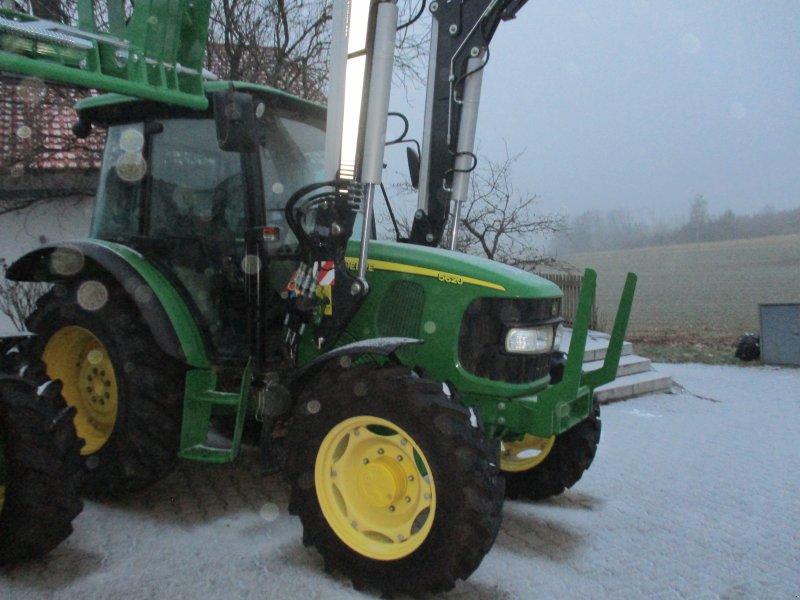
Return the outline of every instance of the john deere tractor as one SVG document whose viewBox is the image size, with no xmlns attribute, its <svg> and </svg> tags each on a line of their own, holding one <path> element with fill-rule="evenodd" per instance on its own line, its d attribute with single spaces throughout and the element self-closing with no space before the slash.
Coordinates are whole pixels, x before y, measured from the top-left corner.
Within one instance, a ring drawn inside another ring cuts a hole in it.
<svg viewBox="0 0 800 600">
<path fill-rule="evenodd" d="M 474 160 L 472 145 L 486 48 L 501 19 L 511 19 L 524 2 L 469 0 L 458 7 L 434 3 L 430 79 L 421 157 L 411 157 L 413 180 L 419 180 L 420 202 L 409 237 L 390 242 L 374 240 L 373 201 L 380 190 L 397 7 L 393 2 L 335 3 L 331 98 L 327 109 L 262 85 L 204 80 L 198 67 L 179 72 L 170 52 L 148 50 L 155 37 L 124 30 L 128 47 L 102 50 L 108 39 L 74 30 L 57 32 L 97 49 L 97 61 L 49 64 L 46 77 L 77 81 L 74 71 L 113 92 L 79 102 L 76 135 L 100 128 L 108 135 L 90 237 L 46 246 L 22 257 L 7 271 L 10 279 L 53 282 L 26 324 L 35 337 L 22 341 L 19 361 L 46 365 L 47 377 L 59 381 L 80 439 L 84 490 L 95 495 L 119 494 L 149 485 L 171 471 L 178 459 L 221 463 L 235 460 L 246 430 L 255 432 L 265 472 L 282 470 L 291 489 L 290 510 L 302 519 L 305 542 L 315 545 L 329 567 L 343 572 L 356 583 L 389 592 L 440 591 L 469 576 L 491 547 L 500 526 L 503 496 L 538 499 L 558 494 L 575 483 L 592 462 L 600 437 L 600 420 L 592 389 L 614 378 L 633 294 L 634 276 L 626 285 L 604 368 L 587 374 L 581 370 L 596 276 L 588 270 L 566 360 L 559 347 L 563 328 L 559 287 L 515 268 L 438 247 L 456 238 L 458 212 Z M 161 26 L 156 4 L 138 3 L 127 28 Z M 26 46 L 5 64 L 30 73 L 45 59 Z M 179 4 L 186 15 L 206 5 L 196 0 Z"/>
</svg>

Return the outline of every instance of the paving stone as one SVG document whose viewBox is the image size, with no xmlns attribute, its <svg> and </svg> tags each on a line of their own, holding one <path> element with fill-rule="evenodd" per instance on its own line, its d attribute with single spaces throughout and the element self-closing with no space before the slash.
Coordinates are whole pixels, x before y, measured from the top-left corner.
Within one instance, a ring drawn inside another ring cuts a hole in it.
<svg viewBox="0 0 800 600">
<path fill-rule="evenodd" d="M 798 523 L 800 508 L 796 474 L 800 471 L 800 395 L 800 369 L 749 368 L 671 365 L 671 372 L 683 389 L 673 394 L 653 394 L 602 407 L 603 436 L 594 464 L 573 488 L 561 496 L 537 503 L 508 501 L 504 508 L 504 522 L 493 549 L 469 580 L 459 583 L 448 597 L 463 599 L 589 598 L 769 599 L 800 597 Z M 341 575 L 325 573 L 319 553 L 303 546 L 300 520 L 288 514 L 288 488 L 280 476 L 262 477 L 254 448 L 245 448 L 239 462 L 231 465 L 204 465 L 182 461 L 175 472 L 149 489 L 109 503 L 88 501 L 71 537 L 45 559 L 0 570 L 0 598 L 11 600 L 94 598 L 127 599 L 372 598 L 376 595 L 356 591 Z"/>
</svg>

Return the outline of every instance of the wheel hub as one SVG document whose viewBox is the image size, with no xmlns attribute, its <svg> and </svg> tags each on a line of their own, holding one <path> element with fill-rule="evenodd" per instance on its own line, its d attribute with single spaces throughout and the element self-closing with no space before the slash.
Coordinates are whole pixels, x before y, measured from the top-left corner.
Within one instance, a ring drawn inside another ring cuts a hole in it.
<svg viewBox="0 0 800 600">
<path fill-rule="evenodd" d="M 368 503 L 377 508 L 388 507 L 395 503 L 405 492 L 405 478 L 402 470 L 389 461 L 382 460 L 368 463 L 358 470 L 358 489 Z"/>
</svg>

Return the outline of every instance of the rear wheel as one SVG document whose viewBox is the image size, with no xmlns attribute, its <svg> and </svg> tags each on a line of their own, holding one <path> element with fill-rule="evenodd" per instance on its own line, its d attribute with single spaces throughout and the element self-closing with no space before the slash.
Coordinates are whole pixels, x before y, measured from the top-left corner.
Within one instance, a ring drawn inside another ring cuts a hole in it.
<svg viewBox="0 0 800 600">
<path fill-rule="evenodd" d="M 145 487 L 161 478 L 173 468 L 176 461 L 179 442 L 184 367 L 160 351 L 134 304 L 121 289 L 96 280 L 88 280 L 67 286 L 58 285 L 40 300 L 35 311 L 28 321 L 28 328 L 39 335 L 32 341 L 33 350 L 46 363 L 48 377 L 63 381 L 63 394 L 67 404 L 76 408 L 75 423 L 78 434 L 87 441 L 82 453 L 87 472 L 85 490 L 94 494 L 116 494 Z M 94 294 L 87 298 L 87 288 Z"/>
<path fill-rule="evenodd" d="M 22 378 L 16 369 L 10 369 L 7 360 L 0 378 L 0 564 L 39 557 L 53 549 L 72 532 L 71 522 L 83 508 L 78 494 L 81 442 L 76 436 L 71 417 L 76 410 L 67 408 L 59 392 L 61 386 L 57 381 L 41 385 L 32 379 L 35 369 L 30 367 Z"/>
<path fill-rule="evenodd" d="M 583 421 L 560 435 L 545 438 L 527 435 L 520 440 L 502 443 L 500 466 L 506 481 L 506 495 L 513 499 L 521 498 L 539 500 L 560 494 L 575 484 L 592 464 L 600 440 L 601 428 L 599 405 L 594 401 L 591 414 Z"/>
<path fill-rule="evenodd" d="M 482 432 L 471 424 L 469 412 L 443 395 L 440 383 L 417 377 L 404 368 L 363 366 L 326 372 L 300 396 L 296 418 L 288 439 L 290 451 L 286 474 L 292 488 L 290 510 L 301 517 L 306 543 L 315 545 L 325 560 L 326 568 L 339 571 L 350 577 L 357 588 L 370 587 L 389 593 L 439 592 L 452 588 L 456 580 L 468 578 L 491 548 L 500 526 L 503 488 L 496 466 L 497 458 L 482 438 Z"/>
</svg>

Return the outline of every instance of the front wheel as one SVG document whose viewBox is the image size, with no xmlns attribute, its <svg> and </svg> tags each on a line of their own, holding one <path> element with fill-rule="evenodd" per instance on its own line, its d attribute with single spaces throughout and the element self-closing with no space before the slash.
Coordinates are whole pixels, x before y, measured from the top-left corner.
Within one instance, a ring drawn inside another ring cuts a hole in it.
<svg viewBox="0 0 800 600">
<path fill-rule="evenodd" d="M 357 588 L 373 587 L 385 593 L 408 593 L 437 592 L 451 589 L 457 579 L 466 579 L 477 567 L 492 545 L 500 526 L 504 485 L 496 467 L 497 458 L 468 411 L 448 399 L 437 382 L 417 377 L 405 368 L 368 365 L 325 372 L 299 396 L 297 415 L 288 439 L 290 451 L 286 472 L 291 488 L 290 510 L 302 519 L 305 542 L 315 545 L 325 560 L 326 568 L 346 574 Z"/>
<path fill-rule="evenodd" d="M 560 435 L 544 438 L 526 435 L 520 440 L 504 442 L 501 447 L 501 457 L 500 466 L 506 481 L 506 493 L 509 498 L 540 500 L 560 494 L 575 484 L 592 464 L 600 440 L 601 428 L 600 412 L 598 403 L 594 401 L 592 411 L 586 419 Z"/>
</svg>

